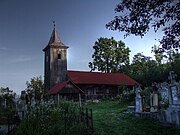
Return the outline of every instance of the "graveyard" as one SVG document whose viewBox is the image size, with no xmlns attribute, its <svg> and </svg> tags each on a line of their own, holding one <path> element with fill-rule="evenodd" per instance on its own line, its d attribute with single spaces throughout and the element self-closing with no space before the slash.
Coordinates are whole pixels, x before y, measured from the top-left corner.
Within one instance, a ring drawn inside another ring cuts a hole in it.
<svg viewBox="0 0 180 135">
<path fill-rule="evenodd" d="M 73 0 L 31 1 L 14 1 L 8 2 L 4 0 L 0 5 L 2 11 L 2 15 L 0 39 L 0 56 L 1 62 L 0 71 L 0 135 L 180 135 L 180 55 L 179 51 L 180 47 L 180 20 L 179 16 L 180 12 L 180 1 L 176 0 L 168 1 L 160 1 L 122 0 L 118 3 L 112 0 L 94 1 L 89 1 L 79 0 L 75 2 Z M 53 22 L 52 32 L 48 41 L 48 39 L 50 20 Z M 41 51 L 43 51 L 44 57 L 42 57 Z M 58 29 L 62 29 L 59 34 Z M 17 95 L 14 91 L 19 92 Z M 42 68 L 44 64 L 44 71 Z"/>
<path fill-rule="evenodd" d="M 148 92 L 148 97 L 143 95 L 143 90 L 138 86 L 134 86 L 136 96 L 135 97 L 135 103 L 131 102 L 123 104 L 120 99 L 112 101 L 106 101 L 99 104 L 94 104 L 86 105 L 95 110 L 93 115 L 94 117 L 94 124 L 96 128 L 98 134 L 117 135 L 122 134 L 122 135 L 126 134 L 150 135 L 155 134 L 159 135 L 163 135 L 167 134 L 168 135 L 172 134 L 179 135 L 180 133 L 180 101 L 180 94 L 179 96 L 180 88 L 180 83 L 175 80 L 176 74 L 172 71 L 168 75 L 169 82 L 159 83 L 154 83 L 150 90 Z"/>
<path fill-rule="evenodd" d="M 153 83 L 152 87 L 145 88 L 141 88 L 141 86 L 137 85 L 134 86 L 133 90 L 126 90 L 117 97 L 113 98 L 107 98 L 105 97 L 99 100 L 94 100 L 82 103 L 63 100 L 57 102 L 50 98 L 45 98 L 42 94 L 39 100 L 35 100 L 35 94 L 30 95 L 33 97 L 28 97 L 26 92 L 21 92 L 21 98 L 16 101 L 16 110 L 7 115 L 7 119 L 3 122 L 1 118 L 1 134 L 8 133 L 16 134 L 21 135 L 22 134 L 30 135 L 36 133 L 40 135 L 46 132 L 53 134 L 60 133 L 66 135 L 70 134 L 105 135 L 120 135 L 118 134 L 127 135 L 132 135 L 136 134 L 141 135 L 163 135 L 167 134 L 180 135 L 180 95 L 179 97 L 180 89 L 180 82 L 176 81 L 176 74 L 171 70 L 168 77 L 169 82 L 157 83 Z"/>
<path fill-rule="evenodd" d="M 178 128 L 174 126 L 163 124 L 154 119 L 148 118 L 144 118 L 136 117 L 135 118 L 133 114 L 128 114 L 126 113 L 128 104 L 120 104 L 119 101 L 112 101 L 106 100 L 99 103 L 92 103 L 87 105 L 88 108 L 92 108 L 94 110 L 93 113 L 94 125 L 95 135 L 179 135 L 180 133 L 180 128 Z"/>
</svg>

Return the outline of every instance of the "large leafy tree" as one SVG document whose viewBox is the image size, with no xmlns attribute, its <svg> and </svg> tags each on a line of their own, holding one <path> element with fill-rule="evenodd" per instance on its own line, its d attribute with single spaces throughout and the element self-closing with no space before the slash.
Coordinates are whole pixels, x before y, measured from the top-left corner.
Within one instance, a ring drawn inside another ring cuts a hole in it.
<svg viewBox="0 0 180 135">
<path fill-rule="evenodd" d="M 157 51 L 159 50 L 159 47 L 155 45 L 152 47 L 152 51 L 150 52 L 154 53 L 155 59 L 160 67 L 162 64 L 163 59 L 164 61 L 164 58 L 168 58 L 167 57 L 164 53 L 165 52 L 161 52 Z"/>
<path fill-rule="evenodd" d="M 170 56 L 171 60 L 168 64 L 167 62 L 167 66 L 169 63 L 170 69 L 170 70 L 174 71 L 177 76 L 176 77 L 177 80 L 180 80 L 180 69 L 179 71 L 180 63 L 180 53 L 176 52 L 171 52 L 171 58 Z"/>
<path fill-rule="evenodd" d="M 179 49 L 180 47 L 180 1 L 178 0 L 144 0 L 146 1 L 140 0 L 123 0 L 116 6 L 115 11 L 118 15 L 114 17 L 114 19 L 107 24 L 106 27 L 107 28 L 111 30 L 118 30 L 124 32 L 125 32 L 125 37 L 132 34 L 134 35 L 143 37 L 149 30 L 152 26 L 154 28 L 155 32 L 158 30 L 162 30 L 164 33 L 164 35 L 160 42 L 161 47 L 159 49 L 160 51 L 164 51 L 172 49 Z"/>
<path fill-rule="evenodd" d="M 133 78 L 139 82 L 144 86 L 152 86 L 150 85 L 154 82 L 161 82 L 168 81 L 169 70 L 170 71 L 174 71 L 177 76 L 176 77 L 177 81 L 178 80 L 180 79 L 180 69 L 179 71 L 180 63 L 180 54 L 177 52 L 169 51 L 169 56 L 164 57 L 167 59 L 166 63 L 161 63 L 162 58 L 164 54 L 158 54 L 160 58 L 158 58 L 155 60 L 152 59 L 152 58 L 141 53 L 136 53 L 138 54 L 134 55 L 131 65 L 128 66 L 128 69 L 125 70 L 125 74 L 126 73 Z"/>
<path fill-rule="evenodd" d="M 152 82 L 157 81 L 159 82 L 160 81 L 159 79 L 161 78 L 157 77 L 159 75 L 158 66 L 157 68 L 157 63 L 156 61 L 151 59 L 151 57 L 146 56 L 141 53 L 136 53 L 138 54 L 134 55 L 132 63 L 130 66 L 130 68 L 128 72 L 127 73 L 140 83 L 145 86 L 148 86 L 152 84 Z"/>
<path fill-rule="evenodd" d="M 94 47 L 93 45 L 94 53 L 92 56 L 93 60 L 92 62 L 89 62 L 89 69 L 90 67 L 92 72 L 93 71 L 97 69 L 98 71 L 107 72 L 118 72 L 122 69 L 121 68 L 129 64 L 129 57 L 130 49 L 127 47 L 126 47 L 124 42 L 120 41 L 116 41 L 113 37 L 109 38 L 103 38 L 101 37 L 96 41 Z"/>
<path fill-rule="evenodd" d="M 42 94 L 44 94 L 44 83 L 41 77 L 42 76 L 38 77 L 34 77 L 30 79 L 32 80 L 26 82 L 27 89 L 26 90 L 30 97 L 33 95 L 34 95 L 36 100 L 40 100 Z"/>
</svg>

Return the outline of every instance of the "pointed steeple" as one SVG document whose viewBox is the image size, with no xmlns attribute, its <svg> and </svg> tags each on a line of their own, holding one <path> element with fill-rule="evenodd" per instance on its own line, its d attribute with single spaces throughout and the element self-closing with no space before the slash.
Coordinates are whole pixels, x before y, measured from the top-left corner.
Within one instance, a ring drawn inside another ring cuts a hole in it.
<svg viewBox="0 0 180 135">
<path fill-rule="evenodd" d="M 67 48 L 65 49 L 70 48 L 63 43 L 62 42 L 59 37 L 58 32 L 56 30 L 56 25 L 54 20 L 53 23 L 53 28 L 54 26 L 53 31 L 52 33 L 48 44 L 43 50 L 44 51 L 49 47 L 56 47 Z"/>
<path fill-rule="evenodd" d="M 51 35 L 51 37 L 48 44 L 59 43 L 61 42 L 58 34 L 56 30 L 56 25 L 54 20 L 53 23 L 53 27 L 54 25 L 53 31 Z"/>
<path fill-rule="evenodd" d="M 48 90 L 59 83 L 61 83 L 67 80 L 67 50 L 69 47 L 62 43 L 62 42 L 60 39 L 56 30 L 56 26 L 54 21 L 53 24 L 53 29 L 48 45 L 43 49 L 44 53 L 44 70 L 45 84 L 45 88 L 46 92 Z"/>
</svg>

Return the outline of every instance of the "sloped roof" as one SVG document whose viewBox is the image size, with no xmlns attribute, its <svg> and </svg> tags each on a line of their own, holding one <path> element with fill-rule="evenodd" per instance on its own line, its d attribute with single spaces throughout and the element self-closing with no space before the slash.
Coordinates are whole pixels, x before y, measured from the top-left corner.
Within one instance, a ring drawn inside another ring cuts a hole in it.
<svg viewBox="0 0 180 135">
<path fill-rule="evenodd" d="M 52 33 L 48 44 L 56 43 L 60 43 L 61 42 L 58 34 L 55 27 L 54 28 Z"/>
<path fill-rule="evenodd" d="M 56 47 L 60 48 L 58 47 L 65 48 L 67 48 L 65 49 L 70 48 L 63 43 L 61 41 L 59 37 L 59 35 L 57 31 L 56 30 L 56 26 L 54 22 L 54 27 L 52 33 L 48 44 L 43 50 L 43 51 L 47 49 L 45 48 L 52 47 Z"/>
<path fill-rule="evenodd" d="M 84 91 L 83 91 L 71 81 L 69 80 L 64 82 L 63 82 L 56 85 L 49 90 L 48 94 L 54 94 L 59 93 L 62 89 L 63 91 L 63 87 L 64 89 L 68 83 L 69 85 L 69 83 L 73 85 L 73 86 L 77 88 L 76 91 L 77 94 L 79 92 L 84 93 Z"/>
<path fill-rule="evenodd" d="M 69 81 L 64 81 L 66 82 L 60 83 L 56 85 L 50 89 L 49 94 L 54 94 L 59 92 L 66 86 Z"/>
<path fill-rule="evenodd" d="M 68 75 L 73 82 L 77 85 L 78 84 L 96 84 L 113 85 L 118 85 L 123 84 L 128 86 L 132 86 L 136 84 L 140 84 L 134 80 L 127 75 L 123 73 L 109 73 L 93 72 L 77 71 L 73 71 L 69 70 L 68 73 Z"/>
</svg>

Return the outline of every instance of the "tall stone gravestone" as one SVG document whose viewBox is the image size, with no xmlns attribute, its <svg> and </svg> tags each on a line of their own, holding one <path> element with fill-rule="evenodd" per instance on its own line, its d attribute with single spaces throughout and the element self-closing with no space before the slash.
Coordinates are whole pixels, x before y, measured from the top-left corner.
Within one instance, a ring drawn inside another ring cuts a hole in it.
<svg viewBox="0 0 180 135">
<path fill-rule="evenodd" d="M 134 112 L 138 113 L 142 112 L 142 98 L 140 94 L 141 90 L 140 86 L 135 88 L 136 92 L 136 111 Z"/>
<path fill-rule="evenodd" d="M 17 102 L 16 109 L 20 118 L 21 119 L 25 118 L 27 111 L 27 107 L 25 97 L 26 94 L 25 91 L 22 91 L 21 93 L 21 97 L 20 98 Z"/>
<path fill-rule="evenodd" d="M 166 119 L 168 123 L 177 124 L 175 125 L 180 125 L 180 83 L 176 82 L 175 77 L 174 71 L 170 71 L 168 79 L 170 80 L 169 88 L 168 92 L 169 102 L 169 106 L 167 110 L 166 111 Z"/>
<path fill-rule="evenodd" d="M 150 96 L 150 112 L 157 112 L 158 110 L 158 95 L 157 90 L 153 90 L 153 91 Z"/>
<path fill-rule="evenodd" d="M 35 106 L 36 103 L 35 98 L 35 94 L 33 92 L 32 97 L 30 102 L 31 106 Z"/>
<path fill-rule="evenodd" d="M 158 84 L 158 91 L 161 97 L 164 101 L 168 101 L 168 84 L 165 82 L 163 83 Z"/>
</svg>

